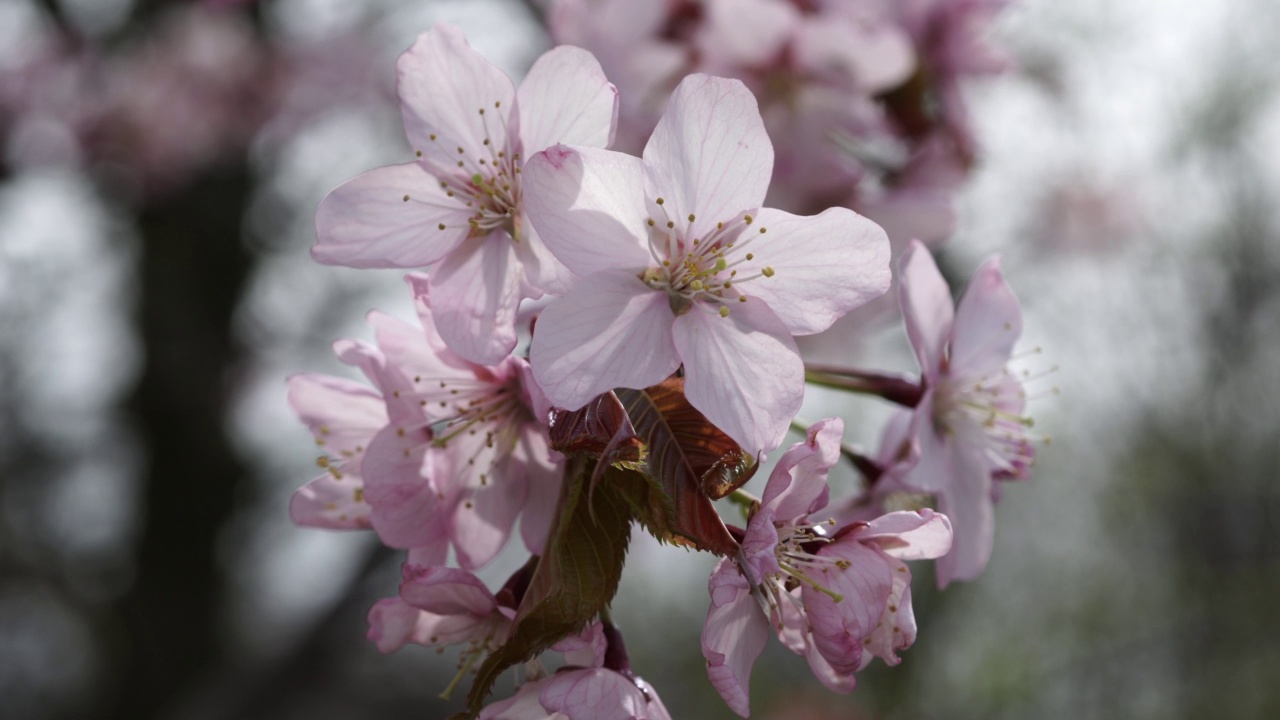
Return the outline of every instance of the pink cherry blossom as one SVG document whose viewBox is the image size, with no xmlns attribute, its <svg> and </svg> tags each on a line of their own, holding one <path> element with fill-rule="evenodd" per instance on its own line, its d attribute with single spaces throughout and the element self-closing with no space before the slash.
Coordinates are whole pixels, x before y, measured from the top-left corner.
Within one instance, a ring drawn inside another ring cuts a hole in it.
<svg viewBox="0 0 1280 720">
<path fill-rule="evenodd" d="M 477 578 L 467 571 L 436 565 L 418 565 L 411 561 L 402 566 L 403 579 L 398 597 L 381 600 L 370 610 L 368 636 L 383 654 L 393 652 L 410 643 L 439 648 L 466 644 L 459 666 L 469 668 L 502 644 L 510 631 L 516 608 L 504 604 Z"/>
<path fill-rule="evenodd" d="M 370 528 L 382 524 L 385 508 L 376 509 L 368 504 L 362 466 L 368 445 L 378 433 L 387 427 L 392 416 L 401 417 L 411 410 L 395 398 L 395 393 L 408 387 L 403 378 L 385 368 L 386 359 L 378 349 L 362 342 L 343 340 L 334 343 L 334 351 L 344 363 L 360 369 L 376 387 L 370 387 L 348 379 L 312 374 L 297 375 L 289 379 L 289 403 L 312 432 L 322 453 L 316 461 L 326 472 L 295 492 L 290 503 L 291 518 L 299 525 L 332 529 Z"/>
<path fill-rule="evenodd" d="M 847 311 L 883 293 L 889 284 L 887 239 L 879 227 L 846 209 L 832 209 L 811 218 L 760 207 L 767 190 L 773 151 L 750 92 L 737 81 L 694 74 L 681 83 L 640 159 L 607 150 L 558 146 L 530 159 L 526 171 L 526 209 L 549 247 L 580 280 L 542 312 L 529 355 L 536 377 L 552 404 L 572 410 L 613 387 L 641 388 L 659 382 L 683 364 L 687 397 L 711 421 L 753 454 L 776 447 L 803 399 L 803 368 L 792 336 L 819 333 Z"/>
<path fill-rule="evenodd" d="M 418 156 L 414 162 L 376 169 L 343 184 L 323 200 L 316 214 L 318 241 L 311 253 L 318 262 L 356 267 L 430 267 L 437 328 L 452 350 L 465 359 L 487 365 L 498 364 L 516 345 L 515 317 L 520 300 L 562 290 L 566 270 L 549 254 L 524 218 L 522 168 L 525 157 L 560 141 L 601 148 L 612 142 L 618 96 L 591 53 L 573 47 L 554 48 L 536 61 L 518 90 L 507 75 L 470 48 L 459 29 L 440 23 L 422 36 L 398 61 L 398 87 L 406 133 Z"/>
<path fill-rule="evenodd" d="M 702 638 L 711 683 L 736 713 L 749 716 L 749 679 L 752 666 L 765 644 L 771 626 L 788 649 L 805 656 L 818 679 L 830 688 L 843 693 L 853 689 L 853 675 L 877 656 L 894 665 L 899 661 L 895 653 L 914 642 L 915 628 L 910 602 L 910 573 L 901 560 L 936 558 L 948 550 L 952 532 L 946 517 L 929 511 L 891 513 L 870 521 L 839 525 L 823 512 L 827 502 L 826 473 L 838 459 L 843 423 L 837 418 L 814 423 L 805 442 L 795 444 L 785 453 L 769 478 L 761 504 L 747 525 L 741 560 L 723 558 L 708 580 L 712 600 Z"/>
<path fill-rule="evenodd" d="M 389 520 L 380 527 L 377 514 L 373 522 L 387 544 L 398 547 L 414 547 L 446 537 L 465 569 L 484 565 L 503 547 L 517 517 L 523 513 L 522 536 L 530 551 L 540 553 L 551 523 L 559 485 L 559 473 L 545 434 L 546 405 L 530 375 L 527 361 L 512 356 L 493 366 L 475 364 L 451 352 L 437 331 L 426 278 L 417 274 L 408 278 L 415 293 L 421 328 L 377 313 L 370 315 L 385 362 L 383 384 L 396 383 L 387 400 L 403 411 L 391 413 L 390 423 L 369 442 L 365 457 L 366 496 L 376 509 L 385 502 Z"/>
<path fill-rule="evenodd" d="M 895 419 L 895 433 L 885 435 L 889 454 L 904 443 L 917 443 L 918 462 L 890 470 L 908 490 L 936 494 L 939 510 L 951 518 L 957 536 L 953 550 L 938 563 L 938 581 L 942 587 L 954 579 L 970 580 L 982 572 L 990 556 L 994 531 L 993 504 L 993 479 L 1025 478 L 1034 459 L 1034 444 L 1029 432 L 1031 421 L 1025 415 L 1026 395 L 1022 384 L 1007 366 L 1023 325 L 1017 300 L 1003 278 L 998 258 L 990 259 L 979 268 L 958 305 L 953 308 L 950 291 L 924 244 L 914 241 L 901 260 L 900 299 L 909 339 L 921 366 L 924 392 L 909 422 Z"/>
</svg>

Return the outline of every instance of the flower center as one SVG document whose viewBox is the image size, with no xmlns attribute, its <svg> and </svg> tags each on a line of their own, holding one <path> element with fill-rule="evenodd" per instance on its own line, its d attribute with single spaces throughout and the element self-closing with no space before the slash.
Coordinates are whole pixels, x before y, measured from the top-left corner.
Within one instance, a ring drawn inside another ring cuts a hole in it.
<svg viewBox="0 0 1280 720">
<path fill-rule="evenodd" d="M 720 222 L 703 237 L 692 237 L 690 232 L 697 217 L 693 213 L 684 218 L 673 218 L 665 212 L 665 200 L 660 197 L 654 201 L 664 211 L 661 219 L 650 218 L 646 221 L 649 250 L 656 264 L 640 274 L 639 278 L 651 288 L 667 292 L 672 310 L 677 316 L 686 313 L 696 302 L 707 302 L 719 305 L 719 315 L 728 317 L 732 303 L 748 301 L 741 285 L 755 280 L 772 277 L 776 274 L 772 266 L 757 267 L 754 254 L 747 249 L 753 241 L 767 232 L 767 228 L 750 229 L 754 221 L 753 215 L 743 213 L 725 222 Z M 738 267 L 749 263 L 751 269 L 740 276 Z"/>
<path fill-rule="evenodd" d="M 487 113 L 485 108 L 478 109 L 484 133 L 480 151 L 472 152 L 461 146 L 456 146 L 456 158 L 452 165 L 437 158 L 454 154 L 443 152 L 425 160 L 421 151 L 416 154 L 437 179 L 447 198 L 468 208 L 472 213 L 468 220 L 472 236 L 481 236 L 497 229 L 505 230 L 515 242 L 520 240 L 520 214 L 522 157 L 519 148 L 519 139 L 511 136 L 500 102 L 494 102 L 494 112 Z M 404 195 L 404 202 L 414 201 L 441 206 L 434 202 Z M 435 133 L 428 136 L 433 143 L 441 144 L 441 140 Z M 449 227 L 441 222 L 438 229 L 445 230 Z M 457 205 L 444 207 L 455 209 Z"/>
<path fill-rule="evenodd" d="M 445 450 L 453 449 L 453 469 L 456 483 L 471 488 L 487 486 L 495 472 L 512 452 L 519 440 L 521 427 L 533 417 L 521 398 L 518 376 L 514 374 L 507 382 L 497 382 L 485 377 L 412 378 L 417 389 L 410 397 L 417 399 L 424 415 L 424 421 L 432 430 L 430 441 L 433 447 Z"/>
<path fill-rule="evenodd" d="M 947 377 L 940 380 L 936 395 L 934 415 L 935 422 L 941 431 L 955 436 L 963 442 L 980 446 L 998 475 L 1021 478 L 1026 477 L 1035 455 L 1035 447 L 1031 433 L 1034 421 L 1024 414 L 1026 393 L 1022 383 L 1005 367 L 978 378 Z"/>
</svg>

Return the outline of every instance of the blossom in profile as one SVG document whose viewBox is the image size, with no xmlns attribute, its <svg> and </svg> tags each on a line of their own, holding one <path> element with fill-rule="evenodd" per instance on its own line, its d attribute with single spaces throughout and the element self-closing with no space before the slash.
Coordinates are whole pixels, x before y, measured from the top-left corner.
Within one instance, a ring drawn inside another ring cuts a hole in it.
<svg viewBox="0 0 1280 720">
<path fill-rule="evenodd" d="M 618 95 L 591 54 L 578 48 L 559 46 L 535 61 L 518 90 L 508 76 L 473 50 L 457 28 L 441 23 L 422 35 L 398 62 L 398 89 L 407 136 L 417 156 L 413 162 L 373 170 L 343 184 L 323 199 L 316 216 L 317 243 L 311 253 L 318 262 L 356 267 L 429 267 L 436 321 L 440 334 L 456 354 L 478 364 L 497 365 L 517 344 L 516 315 L 520 300 L 564 289 L 565 269 L 549 254 L 524 215 L 522 170 L 526 157 L 558 142 L 605 148 L 613 140 Z"/>
<path fill-rule="evenodd" d="M 722 558 L 709 579 L 711 603 L 701 640 L 711 682 L 732 710 L 744 717 L 749 715 L 749 676 L 771 629 L 790 650 L 806 657 L 818 680 L 838 693 L 853 690 L 855 673 L 876 657 L 897 665 L 897 651 L 909 647 L 915 640 L 915 624 L 911 608 L 910 573 L 903 561 L 934 558 L 948 552 L 952 533 L 947 517 L 930 511 L 889 513 L 866 522 L 837 523 L 826 511 L 828 498 L 827 473 L 839 458 L 843 422 L 835 418 L 813 424 L 805 441 L 789 447 L 770 476 L 760 506 L 747 523 L 741 559 Z"/>
<path fill-rule="evenodd" d="M 525 683 L 513 697 L 489 704 L 478 714 L 481 720 L 637 720 L 670 720 L 670 715 L 652 686 L 626 668 L 616 670 L 606 665 L 607 644 L 601 623 L 597 621 L 576 636 L 570 636 L 553 645 L 551 649 L 563 652 L 566 665 L 551 676 Z"/>
<path fill-rule="evenodd" d="M 844 313 L 883 293 L 889 285 L 889 240 L 878 226 L 847 209 L 834 208 L 809 218 L 763 207 L 773 163 L 772 146 L 750 91 L 738 81 L 693 74 L 679 85 L 641 158 L 605 150 L 559 145 L 531 158 L 526 168 L 526 208 L 548 247 L 580 280 L 541 313 L 529 352 L 536 379 L 554 405 L 573 410 L 614 387 L 642 388 L 656 384 L 683 365 L 687 398 L 712 422 L 752 454 L 776 448 L 804 397 L 803 367 L 793 337 L 823 331 Z"/>
<path fill-rule="evenodd" d="M 1018 302 L 1001 274 L 999 258 L 988 259 L 976 272 L 959 303 L 953 305 L 950 290 L 925 245 L 914 240 L 900 263 L 900 300 L 909 340 L 921 367 L 923 392 L 909 420 L 895 418 L 885 439 L 891 455 L 904 443 L 914 444 L 918 460 L 889 471 L 907 490 L 937 495 L 938 509 L 950 518 L 957 538 L 950 553 L 938 562 L 938 583 L 944 586 L 954 579 L 971 580 L 981 573 L 990 557 L 994 532 L 994 481 L 1027 477 L 1034 458 L 1035 440 L 1030 434 L 1031 420 L 1025 415 L 1026 393 L 1021 381 L 1007 367 L 1023 326 Z"/>
</svg>

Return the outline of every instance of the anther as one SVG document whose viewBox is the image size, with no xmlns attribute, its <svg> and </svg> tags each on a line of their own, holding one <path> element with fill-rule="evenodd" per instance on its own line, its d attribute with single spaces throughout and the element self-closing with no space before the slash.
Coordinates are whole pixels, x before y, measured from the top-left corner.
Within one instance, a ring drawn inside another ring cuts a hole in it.
<svg viewBox="0 0 1280 720">
<path fill-rule="evenodd" d="M 730 315 L 730 310 L 728 306 L 721 306 L 719 309 L 719 314 L 722 318 L 726 318 Z"/>
<path fill-rule="evenodd" d="M 764 277 L 772 277 L 776 274 L 773 268 L 769 266 L 765 266 L 767 267 L 762 268 L 761 273 Z"/>
<path fill-rule="evenodd" d="M 655 201 L 659 206 L 664 205 L 664 199 L 660 197 L 657 197 Z"/>
</svg>

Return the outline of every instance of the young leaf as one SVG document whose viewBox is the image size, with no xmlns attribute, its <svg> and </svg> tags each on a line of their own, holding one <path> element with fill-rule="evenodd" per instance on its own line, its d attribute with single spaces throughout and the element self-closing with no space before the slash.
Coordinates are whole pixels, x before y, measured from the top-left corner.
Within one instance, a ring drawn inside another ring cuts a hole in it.
<svg viewBox="0 0 1280 720">
<path fill-rule="evenodd" d="M 570 458 L 558 507 L 556 523 L 519 606 L 512 630 L 506 642 L 489 656 L 480 668 L 468 697 L 469 711 L 473 716 L 478 713 L 498 676 L 509 667 L 530 659 L 567 635 L 578 632 L 606 606 L 615 594 L 623 567 L 633 514 L 629 505 L 609 483 L 603 483 L 589 500 L 586 490 L 597 463 L 589 458 Z"/>
<path fill-rule="evenodd" d="M 690 404 L 683 394 L 683 378 L 669 378 L 662 383 L 643 390 L 619 389 L 615 392 L 625 408 L 637 433 L 648 447 L 646 471 L 659 485 L 670 508 L 670 515 L 654 514 L 658 521 L 668 523 L 659 530 L 664 534 L 682 536 L 699 549 L 730 556 L 738 553 L 739 547 L 725 527 L 711 501 L 725 496 L 749 480 L 756 468 L 755 460 Z"/>
</svg>

